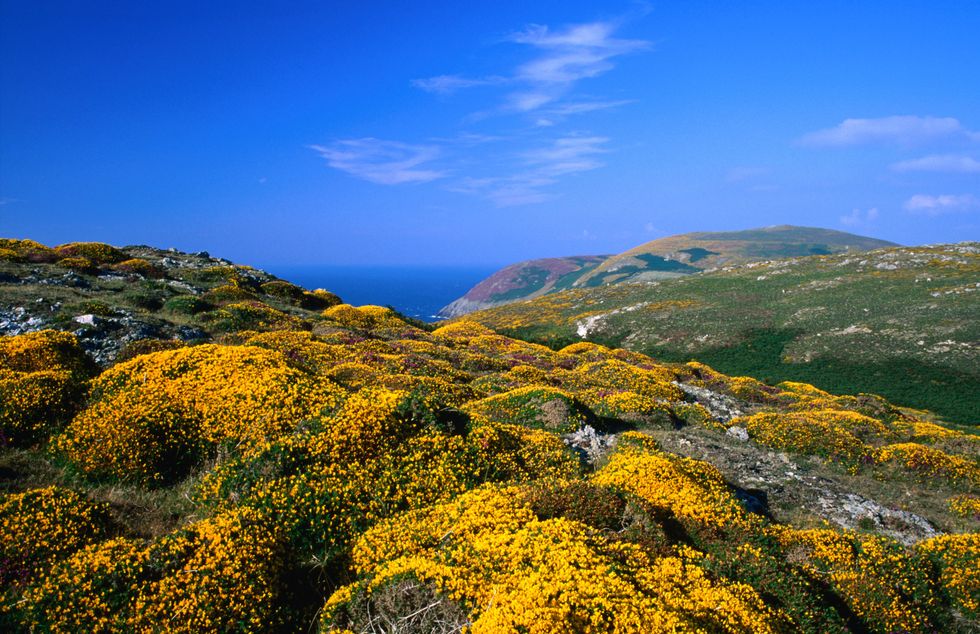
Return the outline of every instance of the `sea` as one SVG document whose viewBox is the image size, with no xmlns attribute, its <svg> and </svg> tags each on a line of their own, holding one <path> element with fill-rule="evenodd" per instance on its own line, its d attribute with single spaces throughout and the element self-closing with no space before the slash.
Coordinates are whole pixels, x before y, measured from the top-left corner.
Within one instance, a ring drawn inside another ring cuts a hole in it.
<svg viewBox="0 0 980 634">
<path fill-rule="evenodd" d="M 263 269 L 283 279 L 311 290 L 323 288 L 340 296 L 344 302 L 354 305 L 369 304 L 392 307 L 407 316 L 428 322 L 438 321 L 437 313 L 440 309 L 463 295 L 479 282 L 500 269 L 496 266 L 444 267 L 388 267 L 384 266 L 364 267 L 342 266 L 264 266 Z"/>
</svg>

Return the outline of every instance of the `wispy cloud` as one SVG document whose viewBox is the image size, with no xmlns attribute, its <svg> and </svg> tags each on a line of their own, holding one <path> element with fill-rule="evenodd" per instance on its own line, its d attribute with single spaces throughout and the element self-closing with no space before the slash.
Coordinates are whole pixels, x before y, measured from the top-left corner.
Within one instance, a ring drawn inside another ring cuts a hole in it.
<svg viewBox="0 0 980 634">
<path fill-rule="evenodd" d="M 857 208 L 853 209 L 849 214 L 840 216 L 839 220 L 842 225 L 850 227 L 854 227 L 867 226 L 873 224 L 879 216 L 879 210 L 873 207 L 866 210 L 862 210 Z"/>
<path fill-rule="evenodd" d="M 604 147 L 609 141 L 606 137 L 572 135 L 553 139 L 548 143 L 520 153 L 519 158 L 525 169 L 507 176 L 480 178 L 463 178 L 447 187 L 452 191 L 476 195 L 486 198 L 498 206 L 505 207 L 539 203 L 554 199 L 556 194 L 548 188 L 557 184 L 562 176 L 592 170 L 603 166 L 596 156 L 610 151 Z"/>
<path fill-rule="evenodd" d="M 440 156 L 440 148 L 432 145 L 416 145 L 373 138 L 339 140 L 329 146 L 319 145 L 308 146 L 323 157 L 329 166 L 370 182 L 386 185 L 429 182 L 446 176 L 446 172 L 440 170 L 420 168 L 425 164 L 431 162 Z"/>
<path fill-rule="evenodd" d="M 533 112 L 558 101 L 580 80 L 596 77 L 614 68 L 614 58 L 649 48 L 652 44 L 648 41 L 615 37 L 620 21 L 597 21 L 555 29 L 540 25 L 532 25 L 505 38 L 506 41 L 531 47 L 535 54 L 531 59 L 519 65 L 508 74 L 473 78 L 456 75 L 442 75 L 412 81 L 413 85 L 430 92 L 448 95 L 461 89 L 490 85 L 516 85 L 514 89 L 504 96 L 503 109 L 514 112 Z M 629 101 L 595 101 L 568 104 L 556 109 L 555 113 L 564 116 L 589 112 L 621 105 Z"/>
<path fill-rule="evenodd" d="M 816 131 L 805 135 L 799 140 L 802 145 L 814 147 L 840 147 L 880 143 L 911 145 L 946 139 L 964 139 L 980 141 L 980 134 L 969 130 L 963 126 L 959 120 L 949 117 L 915 116 L 891 116 L 882 118 L 862 119 L 847 119 L 834 127 Z"/>
<path fill-rule="evenodd" d="M 601 167 L 602 163 L 595 158 L 596 155 L 608 152 L 603 146 L 609 139 L 605 137 L 593 136 L 571 136 L 557 139 L 550 145 L 532 150 L 523 154 L 524 158 L 528 164 L 538 166 L 536 171 L 541 175 L 552 177 L 570 173 L 586 171 Z"/>
<path fill-rule="evenodd" d="M 933 195 L 919 194 L 911 197 L 904 206 L 908 212 L 929 215 L 938 215 L 949 213 L 962 212 L 980 208 L 980 199 L 970 194 L 958 195 Z"/>
<path fill-rule="evenodd" d="M 966 155 L 929 155 L 921 158 L 897 162 L 891 165 L 892 170 L 900 172 L 938 172 L 961 173 L 980 173 L 980 161 Z"/>
<path fill-rule="evenodd" d="M 482 78 L 468 78 L 457 75 L 441 75 L 429 78 L 412 80 L 413 85 L 425 91 L 440 94 L 451 94 L 459 90 L 468 88 L 506 83 L 509 79 L 498 76 L 490 76 Z"/>
<path fill-rule="evenodd" d="M 565 116 L 585 113 L 615 108 L 637 102 L 633 99 L 625 100 L 591 101 L 584 101 L 562 104 L 557 105 L 549 110 L 549 113 L 560 116 Z"/>
</svg>

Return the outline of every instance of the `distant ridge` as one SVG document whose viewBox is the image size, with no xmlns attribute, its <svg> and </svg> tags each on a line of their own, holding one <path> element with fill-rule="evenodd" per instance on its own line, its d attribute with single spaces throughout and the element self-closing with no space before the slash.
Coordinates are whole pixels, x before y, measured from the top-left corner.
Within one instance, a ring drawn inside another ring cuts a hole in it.
<svg viewBox="0 0 980 634">
<path fill-rule="evenodd" d="M 581 256 L 532 260 L 513 264 L 497 272 L 440 311 L 440 316 L 449 318 L 518 301 L 534 299 L 550 293 L 572 288 L 593 287 L 626 282 L 646 282 L 678 277 L 716 268 L 773 259 L 865 251 L 899 245 L 887 241 L 829 229 L 780 225 L 730 232 L 693 232 L 653 240 L 617 255 L 607 256 Z"/>
</svg>

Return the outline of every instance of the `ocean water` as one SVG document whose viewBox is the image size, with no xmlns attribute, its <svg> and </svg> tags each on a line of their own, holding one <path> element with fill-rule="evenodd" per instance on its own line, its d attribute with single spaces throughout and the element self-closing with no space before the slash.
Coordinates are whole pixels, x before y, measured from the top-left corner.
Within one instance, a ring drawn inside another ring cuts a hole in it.
<svg viewBox="0 0 980 634">
<path fill-rule="evenodd" d="M 347 303 L 354 305 L 370 304 L 393 307 L 405 315 L 429 322 L 436 320 L 436 314 L 441 308 L 464 294 L 480 281 L 495 272 L 500 267 L 352 267 L 330 266 L 268 266 L 263 269 L 281 278 L 309 289 L 323 288 L 337 294 Z"/>
</svg>

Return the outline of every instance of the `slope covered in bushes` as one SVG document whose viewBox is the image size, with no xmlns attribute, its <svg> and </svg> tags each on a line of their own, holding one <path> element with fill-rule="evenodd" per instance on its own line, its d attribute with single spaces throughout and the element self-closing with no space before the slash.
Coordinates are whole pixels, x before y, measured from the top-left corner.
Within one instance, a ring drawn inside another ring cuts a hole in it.
<svg viewBox="0 0 980 634">
<path fill-rule="evenodd" d="M 978 439 L 871 395 L 839 396 L 802 383 L 765 384 L 751 378 L 727 376 L 699 363 L 662 363 L 635 352 L 580 341 L 559 350 L 502 336 L 472 321 L 423 329 L 383 307 L 338 305 L 263 329 L 231 329 L 203 345 L 168 341 L 98 372 L 73 335 L 48 331 L 0 339 L 0 394 L 17 393 L 19 406 L 2 409 L 0 532 L 1 625 L 9 631 L 351 631 L 596 632 L 693 631 L 724 632 L 971 631 L 980 615 Z M 36 373 L 57 373 L 58 390 L 21 389 Z M 780 479 L 766 479 L 767 468 L 779 468 Z"/>
</svg>

